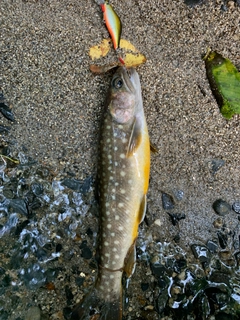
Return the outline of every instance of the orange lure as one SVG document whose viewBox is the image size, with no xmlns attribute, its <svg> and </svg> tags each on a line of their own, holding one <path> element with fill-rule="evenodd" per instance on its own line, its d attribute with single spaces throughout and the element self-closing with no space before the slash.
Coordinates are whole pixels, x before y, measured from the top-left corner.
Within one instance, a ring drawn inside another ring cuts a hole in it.
<svg viewBox="0 0 240 320">
<path fill-rule="evenodd" d="M 111 36 L 113 42 L 113 46 L 115 50 L 119 47 L 120 39 L 121 38 L 122 26 L 121 21 L 119 17 L 115 11 L 112 7 L 108 2 L 104 2 L 106 3 L 100 4 L 100 5 L 103 12 L 103 17 L 107 28 L 109 33 Z"/>
</svg>

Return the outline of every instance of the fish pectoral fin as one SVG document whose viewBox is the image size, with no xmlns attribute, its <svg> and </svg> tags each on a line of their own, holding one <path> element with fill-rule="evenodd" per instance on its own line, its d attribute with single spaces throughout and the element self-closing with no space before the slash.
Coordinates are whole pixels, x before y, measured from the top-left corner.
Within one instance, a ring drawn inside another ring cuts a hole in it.
<svg viewBox="0 0 240 320">
<path fill-rule="evenodd" d="M 147 206 L 147 199 L 146 195 L 144 195 L 141 202 L 139 210 L 138 223 L 139 224 L 144 220 Z"/>
<path fill-rule="evenodd" d="M 129 249 L 128 253 L 125 259 L 124 271 L 129 279 L 134 272 L 136 263 L 136 251 L 135 240 L 134 242 Z"/>
<path fill-rule="evenodd" d="M 126 156 L 127 157 L 131 156 L 138 147 L 140 145 L 141 139 L 142 137 L 140 124 L 139 124 L 137 119 L 135 118 L 134 122 L 133 123 L 132 130 L 130 136 L 128 147 L 127 151 Z"/>
</svg>

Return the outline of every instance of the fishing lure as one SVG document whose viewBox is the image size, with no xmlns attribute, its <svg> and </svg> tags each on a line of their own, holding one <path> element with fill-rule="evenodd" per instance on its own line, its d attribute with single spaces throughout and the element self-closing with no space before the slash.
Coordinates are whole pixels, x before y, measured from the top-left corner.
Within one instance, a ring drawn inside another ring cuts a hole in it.
<svg viewBox="0 0 240 320">
<path fill-rule="evenodd" d="M 103 16 L 106 26 L 111 37 L 113 42 L 113 46 L 115 50 L 119 47 L 122 29 L 122 25 L 121 21 L 119 17 L 115 11 L 112 7 L 108 2 L 105 2 L 100 4 L 103 14 Z"/>
</svg>

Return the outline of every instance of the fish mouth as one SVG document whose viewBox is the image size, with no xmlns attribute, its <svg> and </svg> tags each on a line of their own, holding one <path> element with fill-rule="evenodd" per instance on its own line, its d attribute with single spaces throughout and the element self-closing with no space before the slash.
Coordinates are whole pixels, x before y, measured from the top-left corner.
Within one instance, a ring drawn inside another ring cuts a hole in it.
<svg viewBox="0 0 240 320">
<path fill-rule="evenodd" d="M 120 67 L 119 66 L 118 72 L 121 76 L 127 88 L 131 93 L 135 94 L 137 90 L 140 86 L 140 82 L 139 77 L 135 69 L 133 68 L 127 68 L 124 66 Z"/>
</svg>

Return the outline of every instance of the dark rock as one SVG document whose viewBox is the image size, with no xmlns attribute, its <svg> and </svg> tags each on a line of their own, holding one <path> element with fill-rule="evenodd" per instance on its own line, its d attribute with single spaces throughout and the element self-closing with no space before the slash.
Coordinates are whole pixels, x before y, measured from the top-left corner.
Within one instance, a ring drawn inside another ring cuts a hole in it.
<svg viewBox="0 0 240 320">
<path fill-rule="evenodd" d="M 71 318 L 72 310 L 70 307 L 66 307 L 62 309 L 64 310 L 63 311 L 64 319 L 68 319 L 67 320 Z"/>
<path fill-rule="evenodd" d="M 217 231 L 217 234 L 219 242 L 221 248 L 224 249 L 227 247 L 227 243 L 228 239 L 227 235 L 219 231 L 218 233 Z"/>
<path fill-rule="evenodd" d="M 56 246 L 56 252 L 60 252 L 62 250 L 62 246 L 59 242 Z"/>
<path fill-rule="evenodd" d="M 9 205 L 10 208 L 15 212 L 23 215 L 28 216 L 28 210 L 25 200 L 20 198 L 15 198 L 17 199 L 11 199 Z"/>
<path fill-rule="evenodd" d="M 30 221 L 28 220 L 24 220 L 24 221 L 17 225 L 17 227 L 15 231 L 15 235 L 18 236 L 19 236 L 23 229 L 28 225 Z"/>
<path fill-rule="evenodd" d="M 86 259 L 91 259 L 92 257 L 92 252 L 88 246 L 87 245 L 87 241 L 83 241 L 81 245 L 80 246 L 81 252 L 82 250 L 81 254 L 81 258 L 82 257 Z"/>
<path fill-rule="evenodd" d="M 215 175 L 220 168 L 225 164 L 225 161 L 221 159 L 213 159 L 210 163 L 210 170 L 213 175 Z"/>
<path fill-rule="evenodd" d="M 195 258 L 199 259 L 201 263 L 209 262 L 210 256 L 210 254 L 208 248 L 205 246 L 196 244 L 192 244 L 194 245 L 191 245 L 191 248 L 193 253 L 195 257 Z"/>
<path fill-rule="evenodd" d="M 8 126 L 6 126 L 0 125 L 0 133 L 5 133 L 3 132 L 8 133 L 10 131 L 10 127 Z"/>
<path fill-rule="evenodd" d="M 228 275 L 222 272 L 214 271 L 216 272 L 214 272 L 210 275 L 209 280 L 214 283 L 223 283 L 227 285 L 225 286 L 230 286 L 230 279 Z"/>
<path fill-rule="evenodd" d="M 142 291 L 146 291 L 149 287 L 149 283 L 141 283 L 141 287 Z"/>
<path fill-rule="evenodd" d="M 161 264 L 157 263 L 153 264 L 151 264 L 151 269 L 153 274 L 157 279 L 161 277 L 162 277 L 162 276 L 166 270 L 165 266 Z"/>
<path fill-rule="evenodd" d="M 73 296 L 72 292 L 68 286 L 65 287 L 65 292 L 66 298 L 68 301 L 68 305 L 70 301 L 71 304 L 71 300 L 72 301 L 74 296 Z"/>
<path fill-rule="evenodd" d="M 235 316 L 235 315 L 223 312 L 219 312 L 217 315 L 216 313 L 215 320 L 239 320 L 238 316 Z"/>
<path fill-rule="evenodd" d="M 181 242 L 180 241 L 180 235 L 178 234 L 174 236 L 173 240 L 177 243 Z"/>
<path fill-rule="evenodd" d="M 174 200 L 172 196 L 166 193 L 162 193 L 162 203 L 163 207 L 165 210 L 169 210 L 174 209 Z"/>
<path fill-rule="evenodd" d="M 0 319 L 3 320 L 7 320 L 9 316 L 8 312 L 4 310 L 0 310 Z"/>
<path fill-rule="evenodd" d="M 186 217 L 186 215 L 182 213 L 168 213 L 168 212 L 166 213 L 170 216 L 171 220 L 171 221 L 174 226 L 178 224 L 178 223 L 181 219 L 185 219 Z"/>
<path fill-rule="evenodd" d="M 221 199 L 216 200 L 213 204 L 213 208 L 215 212 L 221 216 L 225 216 L 227 213 L 228 215 L 231 210 L 231 206 L 225 201 Z"/>
<path fill-rule="evenodd" d="M 210 252 L 212 253 L 216 253 L 218 248 L 218 247 L 217 243 L 211 240 L 208 240 L 206 245 Z"/>
<path fill-rule="evenodd" d="M 38 197 L 42 195 L 43 193 L 43 189 L 44 191 L 43 185 L 39 183 L 32 183 L 31 188 L 34 195 Z"/>
<path fill-rule="evenodd" d="M 13 122 L 15 121 L 14 115 L 13 114 L 11 110 L 5 103 L 1 102 L 0 103 L 0 111 L 4 117 Z"/>
<path fill-rule="evenodd" d="M 237 201 L 233 203 L 232 208 L 237 214 L 240 214 L 240 201 Z"/>
<path fill-rule="evenodd" d="M 187 261 L 183 258 L 181 258 L 179 259 L 174 262 L 173 269 L 176 273 L 181 273 L 182 270 L 186 268 L 187 264 Z"/>
<path fill-rule="evenodd" d="M 195 6 L 196 5 L 200 4 L 204 1 L 202 0 L 184 0 L 185 4 L 191 7 Z"/>
<path fill-rule="evenodd" d="M 156 307 L 159 314 L 161 314 L 164 310 L 167 304 L 168 300 L 168 289 L 164 289 L 159 295 L 156 301 Z"/>
<path fill-rule="evenodd" d="M 234 253 L 236 254 L 234 255 L 236 260 L 238 268 L 240 265 L 240 252 L 236 252 L 238 253 Z"/>
<path fill-rule="evenodd" d="M 92 177 L 88 177 L 83 181 L 80 180 L 67 178 L 62 181 L 62 185 L 63 185 L 77 192 L 81 192 L 81 193 L 85 194 L 89 191 L 92 181 Z"/>
<path fill-rule="evenodd" d="M 85 278 L 81 277 L 77 277 L 75 280 L 76 285 L 78 286 L 82 286 L 84 282 Z"/>
<path fill-rule="evenodd" d="M 6 272 L 4 268 L 0 267 L 0 276 L 1 276 Z"/>
</svg>

